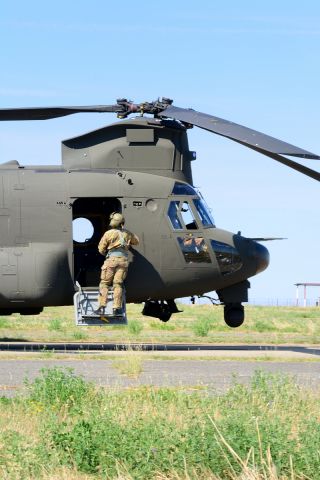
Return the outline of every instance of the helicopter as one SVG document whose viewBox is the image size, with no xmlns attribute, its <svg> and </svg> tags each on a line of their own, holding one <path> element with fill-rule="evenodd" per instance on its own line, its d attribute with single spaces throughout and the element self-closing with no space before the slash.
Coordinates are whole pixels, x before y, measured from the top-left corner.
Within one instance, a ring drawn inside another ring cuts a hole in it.
<svg viewBox="0 0 320 480">
<path fill-rule="evenodd" d="M 243 303 L 248 301 L 249 278 L 265 270 L 269 262 L 269 251 L 260 242 L 269 238 L 249 238 L 218 228 L 200 192 L 193 186 L 192 163 L 197 155 L 188 147 L 188 129 L 195 126 L 237 142 L 318 181 L 320 173 L 283 156 L 284 155 L 309 159 L 320 159 L 317 155 L 241 125 L 191 109 L 174 106 L 170 98 L 136 104 L 123 98 L 112 105 L 69 107 L 0 108 L 0 121 L 44 120 L 85 112 L 114 112 L 121 121 L 75 137 L 62 141 L 62 163 L 57 166 L 22 166 L 16 160 L 0 164 L 0 267 L 1 271 L 0 304 L 0 315 L 21 314 L 39 314 L 45 306 L 72 305 L 77 283 L 83 288 L 92 288 L 98 285 L 102 258 L 97 249 L 97 244 L 108 227 L 108 217 L 113 212 L 124 213 L 127 228 L 140 236 L 140 245 L 130 250 L 131 264 L 126 282 L 126 301 L 133 303 L 144 303 L 143 313 L 167 322 L 172 313 L 179 312 L 174 299 L 185 297 L 203 296 L 207 292 L 216 291 L 219 301 L 224 307 L 224 321 L 231 327 L 239 327 L 245 319 Z M 76 241 L 73 237 L 73 223 L 79 219 L 84 219 L 92 225 L 92 235 L 84 240 Z M 128 118 L 131 113 L 137 116 Z"/>
</svg>

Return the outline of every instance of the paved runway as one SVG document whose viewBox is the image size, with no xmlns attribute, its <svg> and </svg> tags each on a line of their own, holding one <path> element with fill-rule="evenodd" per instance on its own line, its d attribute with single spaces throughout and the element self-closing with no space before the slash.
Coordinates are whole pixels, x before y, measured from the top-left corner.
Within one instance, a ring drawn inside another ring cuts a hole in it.
<svg viewBox="0 0 320 480">
<path fill-rule="evenodd" d="M 279 361 L 265 362 L 267 361 L 203 360 L 190 359 L 186 360 L 154 360 L 142 359 L 142 373 L 136 378 L 130 378 L 125 375 L 121 375 L 115 367 L 112 359 L 108 360 L 78 359 L 65 360 L 21 359 L 20 355 L 17 359 L 6 359 L 0 360 L 0 396 L 13 396 L 24 391 L 24 378 L 32 380 L 38 376 L 41 369 L 55 366 L 72 368 L 77 375 L 82 375 L 86 380 L 91 381 L 100 386 L 116 388 L 133 387 L 144 385 L 167 386 L 178 386 L 183 387 L 187 390 L 193 387 L 203 387 L 208 389 L 212 392 L 223 392 L 232 384 L 235 376 L 237 381 L 245 384 L 249 383 L 254 371 L 258 369 L 268 372 L 281 372 L 292 375 L 296 378 L 297 383 L 308 388 L 320 388 L 320 362 Z"/>
</svg>

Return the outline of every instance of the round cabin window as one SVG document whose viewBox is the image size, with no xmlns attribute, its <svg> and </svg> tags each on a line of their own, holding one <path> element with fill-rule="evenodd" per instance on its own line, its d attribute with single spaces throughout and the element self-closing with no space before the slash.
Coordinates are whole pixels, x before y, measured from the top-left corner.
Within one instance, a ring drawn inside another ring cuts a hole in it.
<svg viewBox="0 0 320 480">
<path fill-rule="evenodd" d="M 82 217 L 80 217 L 73 220 L 73 240 L 78 243 L 84 243 L 92 238 L 94 232 L 94 228 L 92 223 L 89 219 Z"/>
</svg>

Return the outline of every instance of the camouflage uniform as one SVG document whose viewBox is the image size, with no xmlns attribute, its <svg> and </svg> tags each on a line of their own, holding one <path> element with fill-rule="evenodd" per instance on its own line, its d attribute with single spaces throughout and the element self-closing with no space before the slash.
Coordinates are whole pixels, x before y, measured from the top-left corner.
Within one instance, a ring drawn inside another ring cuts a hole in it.
<svg viewBox="0 0 320 480">
<path fill-rule="evenodd" d="M 128 250 L 131 245 L 138 245 L 139 241 L 138 237 L 127 230 L 119 228 L 116 228 L 106 231 L 99 243 L 98 248 L 99 252 L 103 255 L 106 255 L 106 259 L 101 269 L 101 274 L 99 288 L 99 307 L 105 307 L 108 300 L 108 288 L 113 284 L 114 300 L 113 308 L 118 309 L 122 307 L 122 302 L 123 282 L 127 274 L 128 268 Z"/>
</svg>

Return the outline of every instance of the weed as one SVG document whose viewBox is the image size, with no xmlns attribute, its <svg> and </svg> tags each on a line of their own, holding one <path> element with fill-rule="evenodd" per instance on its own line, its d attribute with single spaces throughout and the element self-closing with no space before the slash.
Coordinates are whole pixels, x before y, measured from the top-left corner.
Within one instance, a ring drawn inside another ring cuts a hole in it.
<svg viewBox="0 0 320 480">
<path fill-rule="evenodd" d="M 81 330 L 77 330 L 73 332 L 73 336 L 75 340 L 84 340 L 88 338 L 88 334 L 85 332 Z"/>
<path fill-rule="evenodd" d="M 51 331 L 60 331 L 64 328 L 62 328 L 62 323 L 60 319 L 58 318 L 52 318 L 50 321 L 48 328 Z"/>
<path fill-rule="evenodd" d="M 34 401 L 44 406 L 44 407 L 49 406 L 61 407 L 63 405 L 69 407 L 82 404 L 84 397 L 88 395 L 92 388 L 91 384 L 84 381 L 82 377 L 75 376 L 72 369 L 65 369 L 57 367 L 50 369 L 41 369 L 41 376 L 35 379 L 33 384 L 26 380 L 25 384 L 29 391 L 29 397 L 31 401 Z"/>
<path fill-rule="evenodd" d="M 139 335 L 142 331 L 143 329 L 143 325 L 141 321 L 137 319 L 133 319 L 128 321 L 128 332 L 133 335 Z"/>
<path fill-rule="evenodd" d="M 4 406 L 12 404 L 11 403 L 11 402 L 10 398 L 9 398 L 2 396 L 0 398 L 0 406 Z"/>
<path fill-rule="evenodd" d="M 203 337 L 208 336 L 209 331 L 211 327 L 211 321 L 207 318 L 201 318 L 195 322 L 192 327 L 194 334 L 197 336 Z"/>
<path fill-rule="evenodd" d="M 112 362 L 113 367 L 117 369 L 120 373 L 126 375 L 130 377 L 137 377 L 141 373 L 143 368 L 142 355 L 142 346 L 135 346 L 133 347 L 129 345 L 126 350 L 126 353 L 121 353 L 121 356 L 116 359 Z"/>
<path fill-rule="evenodd" d="M 6 328 L 10 327 L 10 323 L 8 319 L 5 317 L 0 317 L 0 328 Z"/>
</svg>

